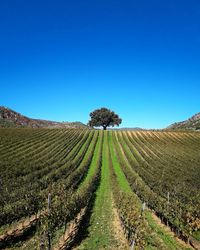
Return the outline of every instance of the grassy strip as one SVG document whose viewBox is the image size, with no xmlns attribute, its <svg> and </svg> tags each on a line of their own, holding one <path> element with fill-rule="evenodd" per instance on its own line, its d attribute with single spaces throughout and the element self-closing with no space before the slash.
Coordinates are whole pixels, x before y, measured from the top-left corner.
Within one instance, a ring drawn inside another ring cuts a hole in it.
<svg viewBox="0 0 200 250">
<path fill-rule="evenodd" d="M 90 220 L 90 225 L 88 228 L 88 236 L 82 243 L 82 244 L 77 248 L 81 250 L 85 249 L 89 250 L 98 249 L 117 249 L 117 242 L 113 234 L 112 223 L 112 216 L 113 216 L 112 212 L 111 191 L 109 166 L 108 157 L 108 148 L 107 137 L 107 133 L 105 130 L 104 135 L 103 149 L 102 160 L 101 183 L 96 193 L 96 197 L 92 213 Z"/>
<path fill-rule="evenodd" d="M 118 210 L 124 230 L 126 238 L 128 239 L 130 245 L 135 244 L 140 249 L 144 249 L 146 243 L 145 241 L 146 227 L 143 215 L 141 209 L 141 205 L 140 201 L 137 196 L 133 193 L 131 188 L 120 166 L 116 152 L 115 146 L 113 142 L 113 134 L 111 131 L 109 134 L 109 150 L 110 154 L 109 158 L 111 169 L 111 174 L 112 186 L 113 194 L 116 206 Z"/>
<path fill-rule="evenodd" d="M 188 250 L 192 248 L 187 248 L 179 244 L 178 243 L 174 238 L 170 235 L 160 226 L 156 223 L 152 216 L 152 213 L 150 211 L 146 211 L 145 214 L 145 216 L 147 220 L 149 225 L 152 230 L 163 242 L 167 248 L 167 249 L 172 250 L 178 250 L 176 249 L 184 250 Z"/>
</svg>

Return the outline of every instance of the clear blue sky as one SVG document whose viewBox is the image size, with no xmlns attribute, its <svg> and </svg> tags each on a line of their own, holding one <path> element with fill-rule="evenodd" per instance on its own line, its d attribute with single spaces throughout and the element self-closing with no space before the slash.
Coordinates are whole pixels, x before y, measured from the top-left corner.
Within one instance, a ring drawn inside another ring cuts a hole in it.
<svg viewBox="0 0 200 250">
<path fill-rule="evenodd" d="M 71 0 L 6 0 L 0 2 L 0 104 L 11 108 L 30 117 L 64 121 L 81 121 L 86 123 L 89 118 L 89 111 L 104 106 L 113 110 L 122 117 L 124 127 L 162 128 L 175 121 L 180 121 L 200 111 L 200 0 L 195 0 L 161 0 Z"/>
</svg>

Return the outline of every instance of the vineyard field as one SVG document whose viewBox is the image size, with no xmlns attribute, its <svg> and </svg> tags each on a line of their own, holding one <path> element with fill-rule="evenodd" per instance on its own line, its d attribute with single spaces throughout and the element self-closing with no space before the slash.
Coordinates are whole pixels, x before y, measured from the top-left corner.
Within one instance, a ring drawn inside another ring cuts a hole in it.
<svg viewBox="0 0 200 250">
<path fill-rule="evenodd" d="M 108 131 L 67 128 L 52 129 L 12 128 L 0 128 L 0 249 L 60 250 L 67 249 L 85 250 L 100 249 L 150 249 L 168 250 L 183 249 L 200 249 L 200 132 L 172 131 L 132 131 L 114 130 Z"/>
</svg>

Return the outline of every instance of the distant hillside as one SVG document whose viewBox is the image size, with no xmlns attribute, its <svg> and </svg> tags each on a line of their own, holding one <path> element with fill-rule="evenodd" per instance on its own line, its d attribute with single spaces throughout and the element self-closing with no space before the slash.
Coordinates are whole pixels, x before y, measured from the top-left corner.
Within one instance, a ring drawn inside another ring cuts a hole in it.
<svg viewBox="0 0 200 250">
<path fill-rule="evenodd" d="M 37 119 L 33 119 L 25 116 L 15 111 L 3 106 L 0 106 L 0 127 L 22 127 L 41 128 L 87 128 L 89 127 L 80 122 L 60 122 L 44 120 Z"/>
<path fill-rule="evenodd" d="M 175 123 L 171 125 L 166 129 L 181 129 L 192 130 L 196 130 L 200 131 L 200 113 L 198 113 L 196 114 L 187 120 L 180 122 Z"/>
</svg>

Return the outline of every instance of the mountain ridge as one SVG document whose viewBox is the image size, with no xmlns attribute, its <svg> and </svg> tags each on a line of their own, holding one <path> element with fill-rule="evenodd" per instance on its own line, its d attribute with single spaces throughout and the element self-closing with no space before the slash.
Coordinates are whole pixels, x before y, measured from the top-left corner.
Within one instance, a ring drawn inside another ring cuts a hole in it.
<svg viewBox="0 0 200 250">
<path fill-rule="evenodd" d="M 80 128 L 85 127 L 83 128 L 88 128 L 88 126 L 80 122 L 60 122 L 47 120 L 28 118 L 30 117 L 25 116 L 20 113 L 13 110 L 9 108 L 4 106 L 0 106 L 0 127 L 22 127 L 41 128 Z"/>
<path fill-rule="evenodd" d="M 174 123 L 167 127 L 167 129 L 170 129 L 175 130 L 179 129 L 183 130 L 183 129 L 187 130 L 191 130 L 200 131 L 200 112 L 198 113 L 197 113 L 188 119 L 183 121 Z"/>
</svg>

